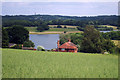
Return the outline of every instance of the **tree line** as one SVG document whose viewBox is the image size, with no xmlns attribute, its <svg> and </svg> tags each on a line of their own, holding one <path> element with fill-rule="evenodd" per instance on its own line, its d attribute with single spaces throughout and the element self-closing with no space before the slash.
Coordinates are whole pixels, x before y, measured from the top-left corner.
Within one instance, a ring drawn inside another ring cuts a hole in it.
<svg viewBox="0 0 120 80">
<path fill-rule="evenodd" d="M 8 48 L 9 47 L 9 43 L 13 43 L 18 44 L 13 48 L 22 48 L 22 43 L 24 47 L 34 47 L 35 46 L 34 43 L 30 40 L 29 39 L 29 31 L 23 27 L 19 25 L 15 25 L 13 26 L 12 26 L 8 28 L 4 29 L 2 27 L 2 47 L 4 48 Z"/>
<path fill-rule="evenodd" d="M 67 16 L 51 15 L 18 15 L 10 16 L 6 15 L 8 16 L 2 16 L 3 26 L 4 27 L 9 27 L 13 25 L 19 25 L 31 27 L 32 26 L 38 26 L 43 23 L 47 25 L 65 25 L 80 26 L 82 28 L 86 26 L 84 25 L 107 25 L 118 26 L 119 29 L 119 27 L 118 20 L 119 22 L 118 16 L 114 15 L 106 16 L 101 16 L 85 17 L 81 17 L 71 16 Z"/>
<path fill-rule="evenodd" d="M 106 33 L 101 33 L 97 30 L 93 27 L 95 26 L 86 26 L 84 32 L 85 33 L 77 33 L 65 34 L 61 34 L 60 37 L 60 44 L 62 44 L 66 42 L 67 42 L 68 39 L 71 39 L 71 43 L 72 42 L 77 45 L 78 49 L 79 52 L 92 53 L 102 53 L 106 52 L 113 53 L 118 53 L 120 52 L 120 48 L 119 48 L 116 46 L 115 45 L 111 40 L 112 39 L 120 40 L 120 31 L 116 32 Z M 109 38 L 107 37 L 110 36 Z"/>
</svg>

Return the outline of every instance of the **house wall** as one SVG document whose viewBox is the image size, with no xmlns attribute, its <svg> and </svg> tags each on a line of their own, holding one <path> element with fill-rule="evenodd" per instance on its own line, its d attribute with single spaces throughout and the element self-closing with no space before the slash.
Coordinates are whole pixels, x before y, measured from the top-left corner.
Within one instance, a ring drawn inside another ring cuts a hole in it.
<svg viewBox="0 0 120 80">
<path fill-rule="evenodd" d="M 59 50 L 61 52 L 75 52 L 75 50 L 73 49 L 66 49 L 63 51 L 60 47 Z"/>
</svg>

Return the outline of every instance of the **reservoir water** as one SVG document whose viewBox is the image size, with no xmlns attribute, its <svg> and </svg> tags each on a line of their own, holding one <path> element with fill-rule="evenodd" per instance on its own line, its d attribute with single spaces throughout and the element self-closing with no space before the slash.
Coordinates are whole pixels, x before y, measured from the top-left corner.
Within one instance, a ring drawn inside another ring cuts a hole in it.
<svg viewBox="0 0 120 80">
<path fill-rule="evenodd" d="M 31 42 L 34 42 L 36 50 L 37 48 L 37 46 L 42 46 L 46 49 L 51 50 L 49 49 L 57 48 L 57 40 L 59 40 L 59 34 L 29 34 L 29 39 L 33 41 Z"/>
</svg>

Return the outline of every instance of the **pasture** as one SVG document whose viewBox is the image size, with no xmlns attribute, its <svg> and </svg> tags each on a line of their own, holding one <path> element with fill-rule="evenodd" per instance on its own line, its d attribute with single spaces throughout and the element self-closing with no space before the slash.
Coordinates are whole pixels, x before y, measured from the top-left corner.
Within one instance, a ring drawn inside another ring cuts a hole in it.
<svg viewBox="0 0 120 80">
<path fill-rule="evenodd" d="M 110 27 L 114 29 L 112 30 L 118 30 L 117 27 L 117 26 L 105 25 L 100 25 L 103 26 Z"/>
<path fill-rule="evenodd" d="M 118 56 L 109 54 L 110 55 L 96 54 L 80 53 L 76 53 L 58 52 L 52 52 L 34 51 L 28 50 L 10 49 L 2 49 L 2 72 L 3 78 L 117 78 L 118 76 Z"/>
</svg>

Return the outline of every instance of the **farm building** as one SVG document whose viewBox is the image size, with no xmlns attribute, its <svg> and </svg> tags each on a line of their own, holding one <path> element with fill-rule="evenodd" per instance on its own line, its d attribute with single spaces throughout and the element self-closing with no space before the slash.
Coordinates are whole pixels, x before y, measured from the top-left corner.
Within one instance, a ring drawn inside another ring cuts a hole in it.
<svg viewBox="0 0 120 80">
<path fill-rule="evenodd" d="M 58 39 L 57 44 L 57 48 L 58 46 L 57 51 L 64 52 L 73 52 L 77 53 L 78 49 L 76 45 L 69 40 L 67 40 L 69 41 L 65 43 L 60 46 L 59 42 L 60 42 Z"/>
</svg>

